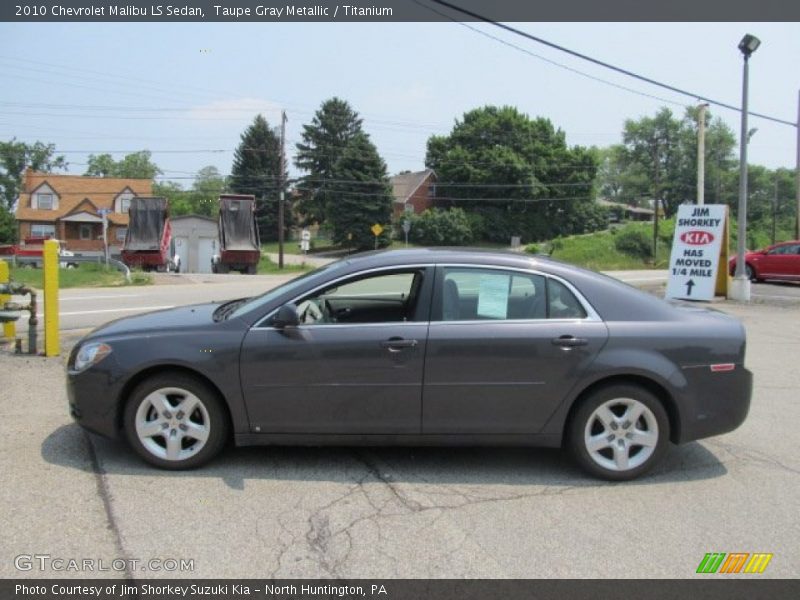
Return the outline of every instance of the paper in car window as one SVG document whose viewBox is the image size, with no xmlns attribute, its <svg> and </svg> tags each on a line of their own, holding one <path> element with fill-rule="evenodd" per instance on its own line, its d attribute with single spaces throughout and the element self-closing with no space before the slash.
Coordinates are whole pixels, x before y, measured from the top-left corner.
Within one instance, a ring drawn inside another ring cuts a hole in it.
<svg viewBox="0 0 800 600">
<path fill-rule="evenodd" d="M 506 275 L 492 275 L 481 275 L 480 281 L 477 313 L 479 317 L 498 319 L 503 319 L 507 318 L 507 314 L 509 293 L 509 277 Z"/>
</svg>

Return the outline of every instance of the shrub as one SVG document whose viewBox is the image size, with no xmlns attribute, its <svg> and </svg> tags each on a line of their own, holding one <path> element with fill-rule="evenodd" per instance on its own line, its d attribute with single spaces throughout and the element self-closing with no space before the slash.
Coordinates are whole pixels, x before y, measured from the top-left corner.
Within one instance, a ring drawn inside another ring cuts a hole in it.
<svg viewBox="0 0 800 600">
<path fill-rule="evenodd" d="M 645 231 L 634 228 L 625 228 L 617 233 L 614 237 L 614 244 L 616 249 L 620 252 L 638 258 L 646 258 L 651 256 L 652 252 L 652 241 Z"/>
<path fill-rule="evenodd" d="M 434 209 L 425 210 L 421 215 L 412 217 L 412 225 L 410 233 L 411 240 L 418 244 L 432 246 L 445 246 L 450 245 L 455 246 L 469 244 L 473 239 L 473 234 L 466 214 L 461 208 L 451 208 L 447 210 Z"/>
</svg>

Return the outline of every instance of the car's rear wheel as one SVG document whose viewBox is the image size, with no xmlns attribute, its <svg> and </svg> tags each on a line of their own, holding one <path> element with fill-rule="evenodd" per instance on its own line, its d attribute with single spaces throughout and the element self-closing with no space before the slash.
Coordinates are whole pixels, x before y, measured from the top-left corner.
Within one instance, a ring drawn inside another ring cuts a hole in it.
<svg viewBox="0 0 800 600">
<path fill-rule="evenodd" d="M 584 470 L 597 477 L 617 481 L 634 479 L 647 471 L 661 459 L 669 440 L 669 420 L 665 410 L 658 398 L 642 387 L 630 384 L 617 384 L 598 389 L 583 400 L 570 422 L 567 441 L 571 452 L 578 463 Z"/>
<path fill-rule="evenodd" d="M 220 452 L 228 438 L 229 425 L 227 415 L 217 394 L 201 381 L 193 377 L 179 373 L 163 373 L 145 380 L 135 389 L 126 405 L 123 417 L 126 437 L 137 453 L 146 461 L 161 468 L 175 470 L 195 468 L 209 461 Z"/>
</svg>

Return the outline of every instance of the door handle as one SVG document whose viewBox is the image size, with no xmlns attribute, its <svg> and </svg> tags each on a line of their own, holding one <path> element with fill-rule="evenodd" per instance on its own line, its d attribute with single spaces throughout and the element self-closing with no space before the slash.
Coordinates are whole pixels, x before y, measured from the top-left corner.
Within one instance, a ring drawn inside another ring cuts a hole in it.
<svg viewBox="0 0 800 600">
<path fill-rule="evenodd" d="M 381 342 L 381 347 L 388 349 L 391 352 L 399 352 L 404 349 L 409 348 L 414 348 L 418 344 L 418 340 L 414 339 L 392 338 Z"/>
<path fill-rule="evenodd" d="M 552 344 L 567 349 L 575 347 L 584 346 L 588 345 L 588 339 L 584 338 L 579 338 L 574 336 L 568 335 L 565 335 L 552 339 Z"/>
</svg>

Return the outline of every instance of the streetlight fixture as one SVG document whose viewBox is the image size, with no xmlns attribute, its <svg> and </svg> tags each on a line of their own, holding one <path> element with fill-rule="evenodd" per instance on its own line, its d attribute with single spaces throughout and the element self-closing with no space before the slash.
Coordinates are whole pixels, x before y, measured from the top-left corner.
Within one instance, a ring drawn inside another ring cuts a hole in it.
<svg viewBox="0 0 800 600">
<path fill-rule="evenodd" d="M 734 279 L 732 283 L 730 297 L 736 300 L 748 302 L 751 296 L 750 281 L 746 274 L 745 255 L 746 243 L 748 179 L 747 156 L 747 147 L 749 139 L 748 130 L 748 92 L 749 58 L 760 47 L 760 39 L 750 34 L 746 34 L 739 43 L 738 47 L 743 56 L 743 77 L 740 142 L 740 174 L 738 212 L 738 225 L 736 270 Z"/>
</svg>

